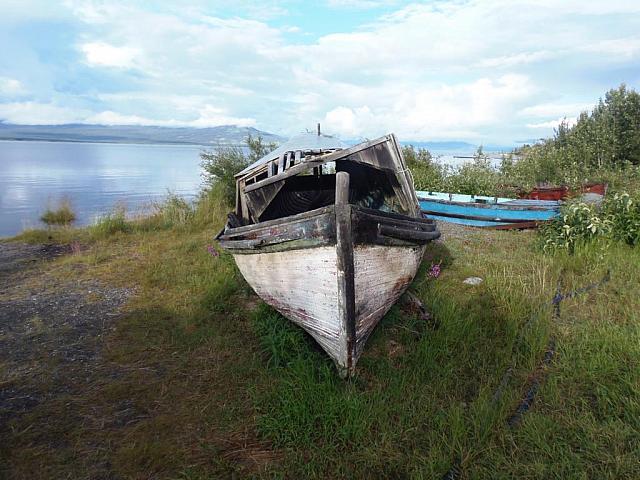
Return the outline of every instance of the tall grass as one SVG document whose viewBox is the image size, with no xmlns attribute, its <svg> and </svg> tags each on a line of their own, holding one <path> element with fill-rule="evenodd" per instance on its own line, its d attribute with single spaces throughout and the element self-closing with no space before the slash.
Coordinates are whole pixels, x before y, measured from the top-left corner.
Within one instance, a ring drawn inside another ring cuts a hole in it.
<svg viewBox="0 0 640 480">
<path fill-rule="evenodd" d="M 113 211 L 97 218 L 97 219 L 93 225 L 88 228 L 92 236 L 97 239 L 102 239 L 113 235 L 117 233 L 128 233 L 134 230 L 131 222 L 126 219 L 126 208 L 122 205 L 116 207 Z"/>
<path fill-rule="evenodd" d="M 639 250 L 613 241 L 605 258 L 591 243 L 568 255 L 564 249 L 547 256 L 534 248 L 535 233 L 467 231 L 463 238 L 454 237 L 429 245 L 423 267 L 411 287 L 435 318 L 429 323 L 396 305 L 374 331 L 359 362 L 355 379 L 341 381 L 331 361 L 308 335 L 252 295 L 228 253 L 211 254 L 206 247 L 215 231 L 222 226 L 228 205 L 217 200 L 214 191 L 186 206 L 175 201 L 155 224 L 142 225 L 139 219 L 120 216 L 107 236 L 86 240 L 95 242 L 79 254 L 58 260 L 49 273 L 56 279 L 76 275 L 137 289 L 105 344 L 106 371 L 116 373 L 69 397 L 36 405 L 32 414 L 13 418 L 3 450 L 10 473 L 16 478 L 71 477 L 79 470 L 93 477 L 93 467 L 108 465 L 113 476 L 181 478 L 440 478 L 458 458 L 465 478 L 639 478 L 640 356 Z M 505 421 L 523 396 L 552 336 L 557 339 L 557 352 L 535 402 L 518 429 L 510 429 Z M 563 302 L 561 320 L 552 320 L 550 302 L 560 278 L 563 291 L 577 288 L 600 278 L 609 267 L 613 276 L 604 288 Z M 425 275 L 427 265 L 442 261 L 442 273 L 436 280 Z M 512 374 L 497 402 L 491 398 L 509 367 Z M 471 275 L 485 279 L 475 287 L 462 282 Z M 124 410 L 132 421 L 113 426 Z"/>
<path fill-rule="evenodd" d="M 69 198 L 64 197 L 53 207 L 49 206 L 41 216 L 40 220 L 48 226 L 67 226 L 73 223 L 76 219 L 76 215 L 74 211 Z"/>
<path fill-rule="evenodd" d="M 208 228 L 213 229 L 220 228 L 225 217 L 231 206 L 227 204 L 225 195 L 221 188 L 215 186 L 209 189 L 203 190 L 195 200 L 189 201 L 173 193 L 168 193 L 165 199 L 152 205 L 151 213 L 144 215 L 128 215 L 125 206 L 118 206 L 112 212 L 100 217 L 96 221 L 89 229 L 93 237 L 97 239 L 103 239 L 119 233 L 125 234 L 137 232 L 148 232 L 169 230 L 197 232 Z"/>
</svg>

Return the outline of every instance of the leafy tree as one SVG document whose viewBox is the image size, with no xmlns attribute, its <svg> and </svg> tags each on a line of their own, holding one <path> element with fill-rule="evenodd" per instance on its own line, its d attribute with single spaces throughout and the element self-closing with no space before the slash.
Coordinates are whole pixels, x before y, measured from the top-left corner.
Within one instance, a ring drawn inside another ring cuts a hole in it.
<svg viewBox="0 0 640 480">
<path fill-rule="evenodd" d="M 249 135 L 246 140 L 246 147 L 228 146 L 219 146 L 211 151 L 205 151 L 200 154 L 204 180 L 209 189 L 216 187 L 221 189 L 225 199 L 231 205 L 234 201 L 236 184 L 235 179 L 236 174 L 277 147 L 273 142 L 265 143 L 261 136 L 253 137 Z"/>
<path fill-rule="evenodd" d="M 558 126 L 553 137 L 536 144 L 522 147 L 514 152 L 513 161 L 504 163 L 500 171 L 516 183 L 529 186 L 533 183 L 544 182 L 569 185 L 575 187 L 587 181 L 599 180 L 627 184 L 637 178 L 637 168 L 640 164 L 640 94 L 623 84 L 619 87 L 608 91 L 591 112 L 582 112 L 573 127 L 565 120 Z"/>
<path fill-rule="evenodd" d="M 409 145 L 402 147 L 402 153 L 407 166 L 412 174 L 416 190 L 435 191 L 439 191 L 444 189 L 444 180 L 447 175 L 448 167 L 434 161 L 432 154 L 427 149 L 421 148 L 416 149 L 413 145 Z"/>
</svg>

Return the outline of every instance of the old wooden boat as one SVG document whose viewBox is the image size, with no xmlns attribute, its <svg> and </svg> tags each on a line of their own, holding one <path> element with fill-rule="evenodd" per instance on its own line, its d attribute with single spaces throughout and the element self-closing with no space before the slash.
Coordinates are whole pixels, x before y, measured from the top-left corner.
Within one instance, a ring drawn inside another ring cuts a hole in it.
<svg viewBox="0 0 640 480">
<path fill-rule="evenodd" d="M 418 191 L 417 194 L 422 212 L 432 218 L 460 224 L 487 228 L 512 229 L 533 228 L 541 223 L 552 219 L 559 214 L 561 202 L 555 201 L 520 199 L 480 196 L 434 192 Z"/>
<path fill-rule="evenodd" d="M 319 133 L 297 136 L 237 174 L 236 207 L 218 238 L 221 246 L 231 252 L 243 276 L 261 298 L 308 332 L 335 362 L 341 374 L 351 374 L 370 334 L 378 322 L 405 290 L 417 272 L 426 244 L 439 236 L 435 222 L 421 215 L 413 184 L 394 135 L 389 135 L 351 147 Z"/>
<path fill-rule="evenodd" d="M 605 196 L 607 189 L 607 183 L 589 182 L 591 183 L 585 183 L 579 188 L 575 189 L 571 189 L 567 186 L 538 185 L 531 190 L 526 192 L 522 192 L 519 197 L 524 199 L 539 200 L 563 200 L 570 197 L 578 197 L 587 194 L 599 195 L 603 197 Z"/>
</svg>

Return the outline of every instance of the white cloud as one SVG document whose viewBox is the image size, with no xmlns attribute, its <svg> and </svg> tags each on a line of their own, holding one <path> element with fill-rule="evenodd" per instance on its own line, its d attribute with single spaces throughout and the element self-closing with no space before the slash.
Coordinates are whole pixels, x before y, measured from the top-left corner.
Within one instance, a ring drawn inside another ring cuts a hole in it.
<svg viewBox="0 0 640 480">
<path fill-rule="evenodd" d="M 204 105 L 198 112 L 198 117 L 187 120 L 179 120 L 174 118 L 166 119 L 157 119 L 134 115 L 127 115 L 108 110 L 83 118 L 79 123 L 113 125 L 145 125 L 175 127 L 179 126 L 196 127 L 210 127 L 224 125 L 253 126 L 257 122 L 252 118 L 243 118 L 231 116 L 223 109 L 208 105 Z"/>
<path fill-rule="evenodd" d="M 624 38 L 620 38 L 604 40 L 583 46 L 585 52 L 603 55 L 610 61 L 621 61 L 630 60 L 640 56 L 640 37 L 634 36 Z"/>
<path fill-rule="evenodd" d="M 22 94 L 26 93 L 26 89 L 24 87 L 21 82 L 15 79 L 6 77 L 0 77 L 0 95 L 13 96 Z"/>
<path fill-rule="evenodd" d="M 70 109 L 51 104 L 34 102 L 11 102 L 13 103 L 0 104 L 0 119 L 9 123 L 22 124 L 45 124 L 54 125 L 79 122 L 83 117 L 87 115 L 88 111 Z"/>
<path fill-rule="evenodd" d="M 324 130 L 348 136 L 370 137 L 391 131 L 411 140 L 459 137 L 481 139 L 492 132 L 516 139 L 530 128 L 548 128 L 556 117 L 573 116 L 591 106 L 580 102 L 592 95 L 594 103 L 611 84 L 602 88 L 612 61 L 631 86 L 639 71 L 640 39 L 637 34 L 640 2 L 609 0 L 605 2 L 578 0 L 483 0 L 415 2 L 367 24 L 354 24 L 344 32 L 319 35 L 304 29 L 305 21 L 295 20 L 299 27 L 289 27 L 283 21 L 270 23 L 259 11 L 281 16 L 289 5 L 276 0 L 254 3 L 240 0 L 231 16 L 227 5 L 218 0 L 154 5 L 144 2 L 68 0 L 64 3 L 76 18 L 78 35 L 76 43 L 89 67 L 111 67 L 95 69 L 90 80 L 97 85 L 83 86 L 72 103 L 92 111 L 78 117 L 108 123 L 205 126 L 226 123 L 249 125 L 283 134 L 293 134 L 322 120 Z M 326 0 L 323 5 L 338 8 L 370 8 L 395 4 L 394 0 Z M 50 104 L 63 105 L 69 95 L 52 89 L 36 98 L 51 98 Z M 83 78 L 67 83 L 62 79 L 51 84 L 81 85 Z M 50 72 L 52 78 L 65 70 L 66 65 Z M 312 36 L 293 35 L 300 28 Z M 300 5 L 290 10 L 305 11 Z"/>
<path fill-rule="evenodd" d="M 334 8 L 342 8 L 365 9 L 375 8 L 394 5 L 398 4 L 398 0 L 327 0 L 327 6 Z"/>
<path fill-rule="evenodd" d="M 138 49 L 129 47 L 117 47 L 101 42 L 93 42 L 82 44 L 81 49 L 85 55 L 87 62 L 92 65 L 125 68 L 130 68 L 134 66 L 134 61 L 140 52 Z"/>
<path fill-rule="evenodd" d="M 545 103 L 526 107 L 518 112 L 518 116 L 529 117 L 546 117 L 562 115 L 569 117 L 575 116 L 584 111 L 590 111 L 593 107 L 593 103 Z"/>
<path fill-rule="evenodd" d="M 498 123 L 502 117 L 512 114 L 515 109 L 535 91 L 535 87 L 526 76 L 516 75 L 506 75 L 496 80 L 485 78 L 473 82 L 450 85 L 421 86 L 417 85 L 400 85 L 387 91 L 380 89 L 369 99 L 383 98 L 378 102 L 350 107 L 345 106 L 350 98 L 367 97 L 347 92 L 341 99 L 346 103 L 324 114 L 325 130 L 350 136 L 369 136 L 394 131 L 403 137 L 409 139 L 432 138 L 436 137 L 450 138 L 462 135 L 466 137 L 480 137 L 477 128 Z M 341 91 L 336 90 L 333 97 L 341 96 Z"/>
<path fill-rule="evenodd" d="M 229 116 L 224 109 L 216 107 L 207 104 L 199 110 L 199 117 L 189 124 L 193 126 L 206 127 L 220 125 L 227 125 L 234 124 L 240 126 L 253 126 L 256 124 L 256 120 L 252 118 L 244 118 Z"/>
<path fill-rule="evenodd" d="M 124 115 L 113 111 L 107 110 L 94 115 L 92 115 L 84 119 L 83 123 L 110 125 L 151 125 L 158 121 L 156 120 L 135 115 Z"/>
<path fill-rule="evenodd" d="M 483 59 L 476 63 L 476 66 L 482 68 L 494 68 L 511 67 L 547 60 L 558 56 L 561 52 L 539 51 L 534 52 L 525 52 L 502 56 Z"/>
<path fill-rule="evenodd" d="M 577 122 L 577 118 L 570 118 L 562 117 L 557 119 L 539 123 L 529 124 L 525 125 L 529 128 L 536 129 L 553 129 L 557 128 L 560 124 L 564 122 L 568 127 L 574 126 Z"/>
</svg>

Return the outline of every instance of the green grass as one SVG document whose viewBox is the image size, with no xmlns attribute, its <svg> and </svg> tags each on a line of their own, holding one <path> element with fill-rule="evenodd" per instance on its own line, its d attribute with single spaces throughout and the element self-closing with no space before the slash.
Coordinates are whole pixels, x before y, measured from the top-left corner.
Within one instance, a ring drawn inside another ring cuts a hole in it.
<svg viewBox="0 0 640 480">
<path fill-rule="evenodd" d="M 76 215 L 68 198 L 61 199 L 56 207 L 48 207 L 42 215 L 41 214 L 40 220 L 48 226 L 67 226 L 73 223 L 76 219 Z"/>
<path fill-rule="evenodd" d="M 136 286 L 138 292 L 107 342 L 105 357 L 121 374 L 106 378 L 82 394 L 45 403 L 11 424 L 11 435 L 0 453 L 13 476 L 62 478 L 88 472 L 101 461 L 125 478 L 227 478 L 231 476 L 275 478 L 440 478 L 459 457 L 464 478 L 640 478 L 640 302 L 638 290 L 640 251 L 623 245 L 612 245 L 608 251 L 581 249 L 575 254 L 542 255 L 531 233 L 470 231 L 466 236 L 430 246 L 421 270 L 411 288 L 433 314 L 434 320 L 426 323 L 396 305 L 375 330 L 358 365 L 357 377 L 341 381 L 329 359 L 304 332 L 255 298 L 227 254 L 213 257 L 205 249 L 221 224 L 197 209 L 190 220 L 141 224 L 128 220 L 130 229 L 70 231 L 89 247 L 80 254 L 58 260 L 47 267 L 48 277 L 93 277 L 118 285 Z M 508 428 L 506 420 L 526 391 L 531 375 L 540 363 L 550 335 L 557 339 L 557 354 L 547 371 L 535 402 L 518 429 Z M 610 267 L 613 278 L 599 290 L 563 302 L 561 320 L 553 322 L 549 302 L 561 277 L 564 291 L 598 280 Z M 95 421 L 112 418 L 123 401 L 131 402 L 145 417 L 132 425 L 97 427 Z M 498 403 L 491 398 L 509 365 L 514 373 Z M 442 260 L 443 272 L 437 280 L 425 276 L 430 263 Z M 483 284 L 472 287 L 461 282 L 468 276 L 482 276 Z"/>
<path fill-rule="evenodd" d="M 636 478 L 640 473 L 638 459 L 640 434 L 640 359 L 637 288 L 633 289 L 632 275 L 640 274 L 640 256 L 626 247 L 614 248 L 604 260 L 594 251 L 575 257 L 543 257 L 532 252 L 530 234 L 494 233 L 450 244 L 444 274 L 436 281 L 419 276 L 413 286 L 435 315 L 439 328 L 422 327 L 395 306 L 376 330 L 359 365 L 359 376 L 350 382 L 339 382 L 328 361 L 301 332 L 266 307 L 257 313 L 258 332 L 271 362 L 269 368 L 273 381 L 269 389 L 256 394 L 259 433 L 286 451 L 285 461 L 276 469 L 287 477 L 430 478 L 443 476 L 456 457 L 462 458 L 462 468 L 468 478 L 584 478 L 585 471 L 589 478 Z M 526 390 L 527 379 L 541 361 L 550 334 L 558 339 L 558 352 L 532 410 L 526 414 L 521 428 L 511 430 L 505 422 Z M 549 303 L 561 270 L 565 289 L 581 286 L 603 275 L 609 264 L 616 275 L 602 290 L 563 303 L 561 321 L 552 323 Z M 493 404 L 491 397 L 508 365 L 514 367 L 514 375 L 500 402 Z M 472 273 L 485 279 L 480 287 L 464 286 L 461 281 Z M 533 315 L 534 319 L 523 333 L 524 341 L 514 344 L 526 321 Z M 431 256 L 437 260 L 447 254 L 432 249 Z"/>
</svg>

